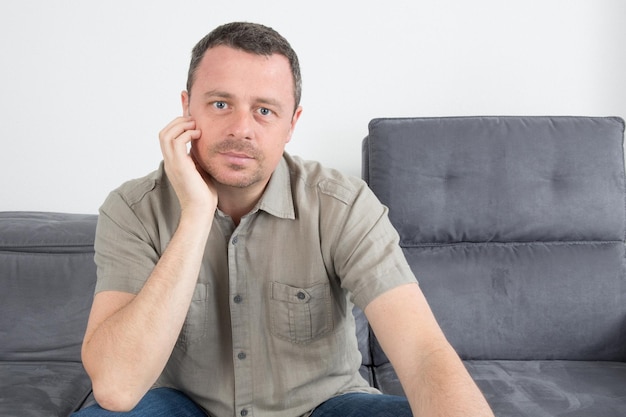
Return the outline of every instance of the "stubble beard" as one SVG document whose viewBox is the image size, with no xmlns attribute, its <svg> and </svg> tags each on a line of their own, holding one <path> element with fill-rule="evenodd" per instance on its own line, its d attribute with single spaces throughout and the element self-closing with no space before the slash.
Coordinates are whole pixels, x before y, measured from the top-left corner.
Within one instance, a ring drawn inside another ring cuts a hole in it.
<svg viewBox="0 0 626 417">
<path fill-rule="evenodd" d="M 264 158 L 261 152 L 250 143 L 245 141 L 232 139 L 228 139 L 217 144 L 208 151 L 208 160 L 205 168 L 208 174 L 219 184 L 226 186 L 238 188 L 246 188 L 262 180 L 263 178 L 262 169 Z M 229 164 L 225 165 L 214 162 L 212 156 L 217 156 L 219 159 L 219 154 L 228 152 L 233 152 L 245 154 L 253 159 L 253 166 L 245 166 L 241 164 Z"/>
</svg>

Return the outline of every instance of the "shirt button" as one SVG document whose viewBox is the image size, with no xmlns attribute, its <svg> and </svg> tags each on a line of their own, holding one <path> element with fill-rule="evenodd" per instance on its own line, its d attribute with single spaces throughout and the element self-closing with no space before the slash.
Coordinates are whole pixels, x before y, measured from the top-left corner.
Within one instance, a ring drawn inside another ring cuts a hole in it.
<svg viewBox="0 0 626 417">
<path fill-rule="evenodd" d="M 244 417 L 248 415 L 248 410 L 246 409 L 242 409 L 240 413 L 241 416 Z"/>
<path fill-rule="evenodd" d="M 236 245 L 238 241 L 238 236 L 234 236 L 232 239 L 232 241 L 231 241 L 233 245 Z"/>
<path fill-rule="evenodd" d="M 236 295 L 233 299 L 233 301 L 237 304 L 241 303 L 242 301 L 242 296 L 238 295 Z"/>
<path fill-rule="evenodd" d="M 243 360 L 246 358 L 246 354 L 244 352 L 240 352 L 238 355 L 238 359 Z"/>
<path fill-rule="evenodd" d="M 305 296 L 304 292 L 301 291 L 297 293 L 297 298 L 300 300 L 304 300 L 306 298 L 306 294 Z"/>
</svg>

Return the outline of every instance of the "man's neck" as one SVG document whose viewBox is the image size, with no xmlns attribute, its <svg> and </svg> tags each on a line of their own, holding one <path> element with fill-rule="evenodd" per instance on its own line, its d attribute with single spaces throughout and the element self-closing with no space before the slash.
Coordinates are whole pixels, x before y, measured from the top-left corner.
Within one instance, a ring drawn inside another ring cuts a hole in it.
<svg viewBox="0 0 626 417">
<path fill-rule="evenodd" d="M 260 199 L 267 185 L 268 181 L 264 183 L 258 183 L 246 188 L 239 188 L 221 185 L 216 185 L 218 196 L 218 208 L 232 219 L 236 226 L 239 224 L 242 217 L 249 213 L 253 209 Z"/>
</svg>

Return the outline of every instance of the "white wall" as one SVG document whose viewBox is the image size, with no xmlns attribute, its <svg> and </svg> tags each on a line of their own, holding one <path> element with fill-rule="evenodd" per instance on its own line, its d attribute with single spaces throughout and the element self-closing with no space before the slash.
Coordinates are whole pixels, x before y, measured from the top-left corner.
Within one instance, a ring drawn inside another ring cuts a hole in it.
<svg viewBox="0 0 626 417">
<path fill-rule="evenodd" d="M 614 115 L 626 117 L 626 1 L 622 0 L 412 0 L 394 0 L 365 2 L 237 1 L 226 2 L 179 0 L 4 0 L 0 5 L 0 210 L 39 210 L 95 213 L 108 192 L 125 180 L 143 175 L 156 168 L 160 160 L 157 132 L 180 112 L 179 93 L 184 87 L 190 50 L 196 41 L 216 25 L 237 19 L 268 24 L 286 36 L 299 54 L 304 77 L 303 114 L 289 151 L 356 175 L 360 174 L 360 145 L 372 117 L 474 115 Z"/>
</svg>

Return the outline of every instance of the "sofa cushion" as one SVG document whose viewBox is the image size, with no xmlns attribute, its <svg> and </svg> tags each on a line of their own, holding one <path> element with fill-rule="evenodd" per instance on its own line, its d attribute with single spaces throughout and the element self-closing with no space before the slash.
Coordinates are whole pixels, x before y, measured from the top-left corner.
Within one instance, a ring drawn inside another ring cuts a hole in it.
<svg viewBox="0 0 626 417">
<path fill-rule="evenodd" d="M 96 215 L 37 213 L 25 212 L 21 213 L 1 212 L 0 217 L 0 281 L 2 288 L 0 292 L 0 361 L 63 361 L 80 362 L 80 349 L 92 300 L 95 283 L 95 265 L 93 261 L 93 243 L 96 221 Z"/>
<path fill-rule="evenodd" d="M 451 117 L 441 118 L 376 119 L 369 123 L 369 134 L 364 144 L 367 148 L 368 171 L 365 175 L 378 197 L 390 206 L 390 218 L 399 230 L 402 243 L 407 245 L 469 242 L 511 242 L 599 240 L 620 241 L 625 237 L 623 145 L 624 121 L 615 118 L 551 117 Z"/>
<path fill-rule="evenodd" d="M 0 416 L 13 417 L 35 417 L 68 416 L 83 402 L 90 392 L 91 386 L 89 379 L 80 363 L 54 362 L 37 362 L 0 362 Z"/>
<path fill-rule="evenodd" d="M 619 278 L 624 254 L 624 245 L 620 242 L 565 243 L 504 244 L 492 243 L 487 245 L 469 244 L 448 245 L 406 249 L 407 258 L 419 275 L 421 284 L 449 340 L 464 359 L 516 359 L 626 360 L 626 298 L 623 280 Z"/>
<path fill-rule="evenodd" d="M 465 365 L 485 395 L 496 415 L 514 417 L 518 416 L 555 417 L 563 416 L 572 417 L 588 417 L 592 416 L 615 417 L 623 416 L 625 411 L 626 385 L 626 364 L 617 362 L 575 361 L 468 361 Z"/>
</svg>

